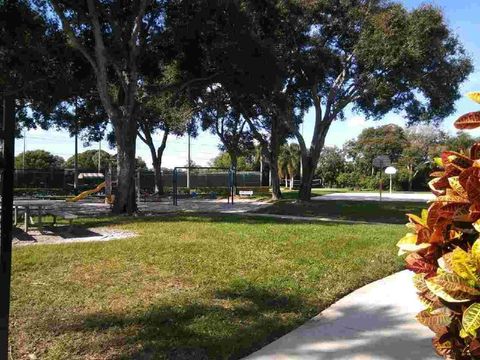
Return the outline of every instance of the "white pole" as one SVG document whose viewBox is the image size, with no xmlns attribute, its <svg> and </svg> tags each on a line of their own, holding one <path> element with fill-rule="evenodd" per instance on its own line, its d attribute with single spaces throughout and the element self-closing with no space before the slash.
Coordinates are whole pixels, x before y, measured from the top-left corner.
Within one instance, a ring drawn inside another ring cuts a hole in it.
<svg viewBox="0 0 480 360">
<path fill-rule="evenodd" d="M 391 195 L 392 193 L 392 174 L 388 175 L 390 176 L 390 186 L 389 191 Z"/>
</svg>

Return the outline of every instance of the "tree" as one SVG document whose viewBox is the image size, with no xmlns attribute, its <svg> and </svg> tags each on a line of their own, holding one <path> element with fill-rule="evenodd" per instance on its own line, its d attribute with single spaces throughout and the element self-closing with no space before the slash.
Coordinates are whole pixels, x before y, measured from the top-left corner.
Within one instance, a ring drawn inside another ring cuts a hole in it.
<svg viewBox="0 0 480 360">
<path fill-rule="evenodd" d="M 302 97 L 291 96 L 296 91 L 295 85 L 286 87 L 291 69 L 295 64 L 292 48 L 304 46 L 301 38 L 310 30 L 308 24 L 299 21 L 299 1 L 257 1 L 249 0 L 212 2 L 199 0 L 186 2 L 181 2 L 181 16 L 196 19 L 192 24 L 175 27 L 175 36 L 196 39 L 186 44 L 196 52 L 189 51 L 186 60 L 210 70 L 216 76 L 212 83 L 219 83 L 227 95 L 230 108 L 242 116 L 247 123 L 251 134 L 262 150 L 263 158 L 270 168 L 273 200 L 281 197 L 280 184 L 278 176 L 278 154 L 290 131 L 285 120 L 301 114 L 293 108 L 301 108 L 300 101 Z"/>
<path fill-rule="evenodd" d="M 259 169 L 259 165 L 254 156 L 253 151 L 244 155 L 240 155 L 237 159 L 237 163 L 236 170 L 239 171 L 256 171 Z M 227 168 L 231 168 L 232 161 L 228 152 L 222 152 L 214 158 L 210 163 L 210 166 L 214 167 Z"/>
<path fill-rule="evenodd" d="M 384 155 L 388 157 L 392 163 L 396 163 L 399 159 L 408 143 L 404 130 L 400 127 L 394 124 L 384 125 L 385 126 L 367 128 L 363 130 L 357 139 L 349 141 L 345 144 L 344 148 L 348 157 L 354 161 L 357 170 L 366 175 L 374 173 L 373 160 L 378 156 Z"/>
<path fill-rule="evenodd" d="M 134 181 L 138 110 L 138 98 L 142 83 L 142 76 L 145 71 L 161 70 L 162 66 L 151 66 L 151 61 L 156 57 L 161 56 L 157 46 L 162 38 L 162 22 L 158 20 L 163 16 L 162 2 L 145 0 L 130 3 L 110 2 L 103 2 L 92 0 L 81 2 L 66 0 L 41 1 L 37 1 L 42 16 L 56 15 L 59 21 L 57 28 L 62 30 L 71 46 L 80 52 L 90 66 L 95 78 L 97 92 L 103 107 L 114 129 L 117 153 L 118 185 L 113 208 L 114 213 L 131 213 L 136 210 Z"/>
<path fill-rule="evenodd" d="M 41 150 L 35 150 L 31 151 L 26 151 L 24 154 L 23 152 L 19 154 L 15 157 L 15 169 L 40 169 L 44 170 L 49 169 L 60 169 L 64 167 L 65 160 L 62 157 L 54 155 L 47 151 Z"/>
<path fill-rule="evenodd" d="M 451 151 L 461 152 L 468 153 L 468 149 L 470 149 L 475 143 L 479 141 L 479 139 L 472 136 L 468 133 L 462 131 L 458 131 L 454 136 L 448 136 L 445 142 L 445 149 L 449 149 Z"/>
<path fill-rule="evenodd" d="M 325 186 L 332 187 L 337 184 L 337 179 L 339 175 L 345 171 L 346 167 L 346 162 L 344 152 L 336 146 L 331 147 L 324 147 L 321 153 L 317 167 L 316 174 L 321 180 L 322 185 Z"/>
<path fill-rule="evenodd" d="M 405 168 L 407 172 L 408 186 L 410 192 L 413 188 L 413 180 L 421 173 L 427 174 L 427 172 L 432 169 L 433 159 L 439 152 L 441 145 L 445 143 L 446 137 L 445 133 L 432 126 L 414 126 L 416 127 L 407 128 L 405 132 L 407 141 L 407 143 L 403 150 L 398 162 L 399 166 Z"/>
<path fill-rule="evenodd" d="M 192 105 L 187 97 L 174 91 L 165 91 L 158 95 L 149 97 L 143 100 L 142 105 L 142 110 L 138 124 L 137 135 L 149 148 L 152 159 L 152 163 L 154 170 L 155 184 L 156 192 L 160 195 L 164 194 L 162 171 L 162 160 L 169 135 L 172 134 L 179 136 L 190 130 L 189 126 L 194 112 Z M 167 86 L 179 81 L 179 70 L 177 64 L 172 64 L 166 68 L 165 74 L 160 84 Z M 163 133 L 160 145 L 156 146 L 153 135 L 159 132 Z"/>
<path fill-rule="evenodd" d="M 202 122 L 202 127 L 204 130 L 209 129 L 214 134 L 218 136 L 221 142 L 220 151 L 226 151 L 231 162 L 228 167 L 239 169 L 239 158 L 242 154 L 254 149 L 253 137 L 248 130 L 247 122 L 240 113 L 233 108 L 228 96 L 220 84 L 215 84 L 206 88 L 199 102 L 200 110 L 198 116 Z"/>
<path fill-rule="evenodd" d="M 295 79 L 303 82 L 315 110 L 315 122 L 312 140 L 308 148 L 297 126 L 295 133 L 302 150 L 303 177 L 299 194 L 300 199 L 309 200 L 311 196 L 311 184 L 316 166 L 330 126 L 334 120 L 343 118 L 345 109 L 349 107 L 369 118 L 377 119 L 391 111 L 403 112 L 409 124 L 424 121 L 439 121 L 454 111 L 454 103 L 459 97 L 459 86 L 472 70 L 472 64 L 458 40 L 450 31 L 440 10 L 430 5 L 424 5 L 411 11 L 406 10 L 401 4 L 379 0 L 349 0 L 345 1 L 327 1 L 305 2 L 305 11 L 311 15 L 310 45 L 300 49 L 304 59 L 299 64 Z"/>
<path fill-rule="evenodd" d="M 82 170 L 94 170 L 98 169 L 98 157 L 100 151 L 100 167 L 102 171 L 108 170 L 110 165 L 114 164 L 115 158 L 109 153 L 103 150 L 87 150 L 78 154 L 78 168 Z M 65 167 L 68 168 L 74 168 L 74 156 L 72 156 L 66 160 Z"/>
<path fill-rule="evenodd" d="M 289 187 L 292 191 L 294 184 L 294 178 L 298 175 L 300 167 L 300 150 L 298 144 L 291 143 L 289 144 L 285 144 L 281 147 L 279 156 L 278 161 L 278 165 L 279 177 L 285 179 L 285 187 Z M 287 180 L 290 179 L 290 182 Z"/>
<path fill-rule="evenodd" d="M 117 158 L 115 154 L 113 155 L 103 150 L 87 150 L 78 154 L 78 165 L 79 169 L 91 171 L 98 170 L 98 158 L 100 152 L 100 171 L 107 171 L 111 166 L 115 166 L 116 160 Z M 147 166 L 145 162 L 140 156 L 135 159 L 135 170 L 146 170 Z M 65 163 L 65 168 L 73 168 L 75 159 L 72 155 Z"/>
</svg>

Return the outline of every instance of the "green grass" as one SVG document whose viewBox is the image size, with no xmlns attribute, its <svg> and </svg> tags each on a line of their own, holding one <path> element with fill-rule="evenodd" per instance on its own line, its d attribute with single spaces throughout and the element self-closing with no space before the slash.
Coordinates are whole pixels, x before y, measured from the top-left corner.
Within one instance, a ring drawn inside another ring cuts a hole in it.
<svg viewBox="0 0 480 360">
<path fill-rule="evenodd" d="M 343 220 L 349 220 L 384 223 L 400 224 L 408 222 L 405 213 L 411 213 L 420 214 L 421 210 L 428 207 L 426 203 L 410 202 L 386 202 L 364 201 L 323 201 L 297 202 L 285 200 L 281 200 L 267 207 L 257 210 L 257 213 L 264 213 L 282 215 L 291 215 L 313 217 L 320 217 L 333 218 Z"/>
<path fill-rule="evenodd" d="M 312 191 L 312 196 L 322 196 L 328 194 L 337 193 L 341 193 L 350 192 L 350 189 L 339 189 L 319 188 L 313 188 Z M 294 200 L 298 199 L 298 190 L 291 190 L 282 188 L 282 195 L 283 199 L 288 200 Z M 271 195 L 265 194 L 256 194 L 247 198 L 251 199 L 266 201 L 271 200 Z"/>
<path fill-rule="evenodd" d="M 274 219 L 205 215 L 169 215 L 153 218 L 100 219 L 84 222 L 91 226 L 114 222 L 120 227 L 138 232 L 139 236 L 133 239 L 96 243 L 33 246 L 14 249 L 11 330 L 13 359 L 27 358 L 30 353 L 41 359 L 236 359 L 246 355 L 293 329 L 352 290 L 401 269 L 403 263 L 396 256 L 395 243 L 405 232 L 404 226 L 394 225 L 353 225 L 322 223 L 282 222 Z"/>
</svg>

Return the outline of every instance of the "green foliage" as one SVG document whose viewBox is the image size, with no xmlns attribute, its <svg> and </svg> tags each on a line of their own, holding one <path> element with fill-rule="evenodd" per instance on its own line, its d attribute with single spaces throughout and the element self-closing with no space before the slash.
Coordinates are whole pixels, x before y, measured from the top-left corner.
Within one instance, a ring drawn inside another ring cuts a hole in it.
<svg viewBox="0 0 480 360">
<path fill-rule="evenodd" d="M 109 153 L 103 150 L 87 150 L 78 154 L 78 169 L 85 169 L 92 170 L 98 168 L 98 163 L 99 151 L 100 153 L 100 161 L 102 170 L 108 169 L 110 164 L 111 164 L 115 161 L 115 157 Z M 74 169 L 74 162 L 76 157 L 72 156 L 66 160 L 65 167 L 70 169 Z"/>
<path fill-rule="evenodd" d="M 94 170 L 98 169 L 98 157 L 100 156 L 101 171 L 109 170 L 109 166 L 116 167 L 116 156 L 114 153 L 113 155 L 103 150 L 87 150 L 78 154 L 78 168 L 82 170 Z M 136 157 L 136 168 L 140 170 L 147 170 L 147 166 L 145 162 L 141 157 Z M 75 156 L 71 156 L 65 163 L 65 167 L 71 169 L 75 168 L 74 167 Z"/>
<path fill-rule="evenodd" d="M 300 157 L 301 157 L 299 145 L 295 143 L 290 143 L 282 146 L 280 150 L 278 161 L 279 177 L 284 178 L 294 179 L 299 173 L 300 169 Z"/>
<path fill-rule="evenodd" d="M 54 155 L 49 152 L 42 150 L 33 150 L 18 154 L 15 158 L 15 168 L 18 169 L 58 169 L 65 167 L 65 161 L 62 157 Z"/>
<path fill-rule="evenodd" d="M 349 166 L 346 162 L 345 155 L 343 151 L 335 146 L 331 147 L 325 147 L 320 154 L 320 158 L 318 164 L 315 175 L 322 180 L 323 187 L 333 187 L 337 185 L 344 187 L 354 187 L 355 185 L 351 182 L 349 182 L 349 177 L 347 172 L 344 176 L 340 176 L 345 170 Z M 342 185 L 338 184 L 338 176 Z"/>
<path fill-rule="evenodd" d="M 237 171 L 259 171 L 259 163 L 255 160 L 254 154 L 250 153 L 251 154 L 242 155 L 237 158 L 237 168 L 236 166 Z M 229 168 L 232 166 L 231 158 L 228 152 L 222 152 L 210 162 L 210 166 L 214 167 Z"/>
</svg>

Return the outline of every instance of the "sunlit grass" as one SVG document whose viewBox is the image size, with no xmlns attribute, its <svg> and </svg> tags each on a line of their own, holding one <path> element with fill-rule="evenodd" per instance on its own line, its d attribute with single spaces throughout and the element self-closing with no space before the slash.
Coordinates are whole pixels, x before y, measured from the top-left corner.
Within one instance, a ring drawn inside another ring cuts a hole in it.
<svg viewBox="0 0 480 360">
<path fill-rule="evenodd" d="M 13 359 L 20 359 L 34 353 L 38 359 L 127 359 L 136 358 L 169 359 L 233 359 L 240 358 L 294 328 L 344 295 L 365 284 L 401 269 L 401 261 L 397 259 L 394 245 L 404 232 L 404 227 L 396 225 L 355 225 L 281 222 L 273 219 L 220 216 L 175 215 L 156 218 L 106 219 L 140 235 L 136 238 L 100 243 L 33 246 L 14 249 L 12 305 L 12 325 Z M 104 225 L 104 220 L 85 220 L 88 225 Z"/>
</svg>

